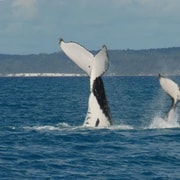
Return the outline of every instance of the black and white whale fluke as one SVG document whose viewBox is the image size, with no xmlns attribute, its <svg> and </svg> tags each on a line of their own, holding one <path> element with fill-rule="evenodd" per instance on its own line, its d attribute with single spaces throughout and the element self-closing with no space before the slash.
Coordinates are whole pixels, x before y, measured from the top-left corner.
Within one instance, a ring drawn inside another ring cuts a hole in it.
<svg viewBox="0 0 180 180">
<path fill-rule="evenodd" d="M 107 127 L 111 125 L 112 125 L 111 115 L 107 100 L 106 98 L 105 91 L 103 83 L 101 76 L 106 72 L 109 66 L 109 60 L 106 46 L 104 44 L 102 48 L 95 56 L 89 51 L 85 48 L 79 44 L 74 42 L 65 42 L 61 38 L 59 42 L 60 47 L 64 53 L 90 77 L 90 93 L 88 105 L 88 109 L 86 117 L 83 126 L 86 127 Z"/>
<path fill-rule="evenodd" d="M 159 81 L 162 88 L 170 97 L 172 101 L 171 107 L 170 108 L 167 114 L 167 121 L 171 120 L 170 119 L 170 117 L 175 111 L 177 104 L 180 100 L 180 89 L 178 85 L 173 81 L 170 79 L 165 77 L 160 74 L 159 75 Z"/>
</svg>

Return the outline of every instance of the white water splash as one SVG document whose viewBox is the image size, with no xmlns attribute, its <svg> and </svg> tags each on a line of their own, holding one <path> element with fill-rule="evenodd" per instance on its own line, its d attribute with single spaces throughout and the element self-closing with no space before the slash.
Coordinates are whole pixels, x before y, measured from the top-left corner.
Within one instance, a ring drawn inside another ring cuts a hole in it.
<svg viewBox="0 0 180 180">
<path fill-rule="evenodd" d="M 59 123 L 53 126 L 54 125 L 42 125 L 34 126 L 30 126 L 22 127 L 25 129 L 39 131 L 56 131 L 71 129 L 71 130 L 80 129 L 90 129 L 88 130 L 93 129 L 93 130 L 96 129 L 103 129 L 118 130 L 130 130 L 135 129 L 132 126 L 128 125 L 115 125 L 107 127 L 103 127 L 89 128 L 81 126 L 71 126 L 68 124 L 64 122 L 63 123 Z"/>
<path fill-rule="evenodd" d="M 34 130 L 39 131 L 55 131 L 71 127 L 71 126 L 66 123 L 62 122 L 64 123 L 59 123 L 53 126 L 54 125 L 49 125 L 35 126 L 24 127 L 24 129 Z"/>
<path fill-rule="evenodd" d="M 85 127 L 81 126 L 82 129 L 97 130 L 95 129 L 99 130 L 102 129 L 117 130 L 130 130 L 135 129 L 131 126 L 127 125 L 111 125 L 113 126 L 103 127 Z"/>
<path fill-rule="evenodd" d="M 131 126 L 129 125 L 125 125 L 121 124 L 123 125 L 114 125 L 109 127 L 109 129 L 114 130 L 130 130 L 135 129 Z"/>
<path fill-rule="evenodd" d="M 164 118 L 164 119 L 158 116 L 155 117 L 152 121 L 149 127 L 149 129 L 164 128 L 180 128 L 180 125 L 178 121 L 178 114 L 175 112 L 171 112 L 171 114 L 169 114 L 168 118 Z"/>
</svg>

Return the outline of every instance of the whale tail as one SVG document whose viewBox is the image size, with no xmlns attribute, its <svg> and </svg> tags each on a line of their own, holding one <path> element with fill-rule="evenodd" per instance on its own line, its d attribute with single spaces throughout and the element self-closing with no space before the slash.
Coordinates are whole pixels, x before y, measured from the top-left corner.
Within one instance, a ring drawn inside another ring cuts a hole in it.
<svg viewBox="0 0 180 180">
<path fill-rule="evenodd" d="M 180 89 L 178 85 L 173 81 L 170 79 L 165 77 L 160 74 L 159 75 L 159 81 L 161 86 L 164 91 L 168 94 L 172 101 L 170 108 L 167 114 L 167 121 L 173 112 L 174 112 L 177 105 L 180 100 Z"/>
<path fill-rule="evenodd" d="M 106 72 L 109 66 L 109 60 L 106 46 L 104 45 L 102 48 L 95 56 L 89 51 L 85 48 L 79 44 L 74 42 L 65 42 L 61 38 L 59 42 L 60 47 L 65 54 L 78 66 L 90 77 L 90 93 L 88 105 L 88 110 L 83 126 L 88 127 L 106 127 L 113 124 L 112 123 L 110 109 L 109 110 L 108 102 L 106 98 L 105 91 L 103 83 L 101 76 Z"/>
</svg>

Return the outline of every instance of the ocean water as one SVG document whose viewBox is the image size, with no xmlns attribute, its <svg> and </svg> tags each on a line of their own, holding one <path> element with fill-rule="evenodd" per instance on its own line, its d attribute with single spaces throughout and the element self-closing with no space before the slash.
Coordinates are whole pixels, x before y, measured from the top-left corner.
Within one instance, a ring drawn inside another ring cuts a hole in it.
<svg viewBox="0 0 180 180">
<path fill-rule="evenodd" d="M 0 78 L 0 179 L 95 179 L 106 180 L 123 179 L 180 179 L 180 126 L 179 121 L 180 107 L 177 106 L 176 116 L 168 124 L 164 119 L 165 116 L 171 103 L 170 98 L 164 93 L 159 84 L 157 77 L 103 77 L 107 97 L 111 110 L 114 126 L 107 128 L 83 128 L 82 125 L 86 114 L 89 94 L 89 81 L 88 77 L 33 77 L 25 78 L 21 77 L 15 78 Z M 172 77 L 173 80 L 180 84 L 180 77 Z"/>
</svg>

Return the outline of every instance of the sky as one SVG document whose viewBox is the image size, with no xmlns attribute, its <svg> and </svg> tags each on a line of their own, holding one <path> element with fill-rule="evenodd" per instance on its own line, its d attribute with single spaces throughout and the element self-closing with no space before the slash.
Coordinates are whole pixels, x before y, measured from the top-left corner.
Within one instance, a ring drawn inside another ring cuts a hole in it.
<svg viewBox="0 0 180 180">
<path fill-rule="evenodd" d="M 141 49 L 180 47 L 180 0 L 0 0 L 0 54 L 28 54 L 51 53 L 60 51 L 58 43 L 59 38 L 63 38 L 65 42 L 72 41 L 78 42 L 90 50 L 100 50 L 102 46 L 105 43 L 108 49 L 132 49 L 136 50 Z"/>
</svg>

